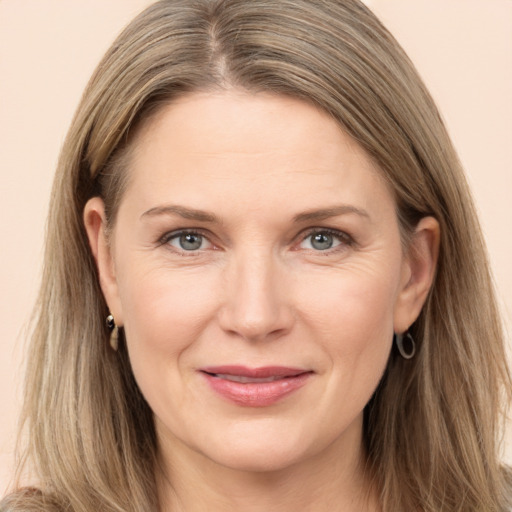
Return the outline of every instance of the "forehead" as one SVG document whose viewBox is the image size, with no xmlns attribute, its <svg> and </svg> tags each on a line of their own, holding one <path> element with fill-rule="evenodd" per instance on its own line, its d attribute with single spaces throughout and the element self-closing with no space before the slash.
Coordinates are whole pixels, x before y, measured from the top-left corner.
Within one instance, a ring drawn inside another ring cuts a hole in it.
<svg viewBox="0 0 512 512">
<path fill-rule="evenodd" d="M 172 134 L 175 144 L 182 146 L 195 138 L 197 146 L 213 142 L 216 152 L 231 151 L 257 154 L 279 149 L 284 152 L 297 142 L 304 144 L 304 137 L 312 142 L 303 148 L 305 152 L 320 141 L 327 149 L 327 145 L 343 146 L 345 152 L 370 161 L 369 157 L 355 141 L 345 133 L 332 117 L 314 104 L 289 96 L 273 94 L 265 92 L 251 93 L 242 89 L 231 89 L 224 91 L 191 93 L 180 97 L 162 107 L 143 124 L 135 140 L 135 144 L 140 147 L 155 143 L 157 133 L 167 138 L 167 143 L 174 142 L 167 137 Z"/>
<path fill-rule="evenodd" d="M 142 202 L 163 202 L 176 195 L 194 203 L 201 192 L 211 202 L 220 195 L 233 200 L 248 191 L 246 202 L 256 198 L 269 204 L 273 201 L 277 206 L 287 196 L 293 196 L 298 208 L 302 205 L 307 208 L 313 196 L 323 194 L 324 200 L 336 202 L 357 189 L 361 200 L 368 202 L 372 196 L 389 193 L 379 170 L 367 153 L 341 129 L 337 122 L 326 113 L 313 105 L 294 98 L 264 93 L 255 94 L 235 90 L 215 93 L 196 93 L 185 96 L 165 106 L 142 127 L 134 142 L 134 151 L 130 167 L 129 189 L 137 194 Z M 366 201 L 361 195 L 366 190 Z"/>
</svg>

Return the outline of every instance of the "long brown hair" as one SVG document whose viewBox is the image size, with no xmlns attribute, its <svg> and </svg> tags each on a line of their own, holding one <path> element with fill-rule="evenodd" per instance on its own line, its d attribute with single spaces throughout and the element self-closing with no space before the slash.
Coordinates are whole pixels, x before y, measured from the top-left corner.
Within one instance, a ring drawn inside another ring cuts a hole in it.
<svg viewBox="0 0 512 512">
<path fill-rule="evenodd" d="M 29 461 L 38 478 L 37 489 L 20 489 L 4 500 L 2 511 L 157 511 L 155 476 L 157 445 L 151 412 L 136 386 L 123 342 L 116 354 L 110 350 L 104 320 L 107 314 L 82 221 L 83 205 L 94 195 L 103 196 L 111 224 L 122 195 L 133 135 L 141 122 L 182 93 L 230 87 L 289 95 L 314 103 L 330 114 L 373 158 L 394 192 L 404 245 L 420 217 L 433 214 L 441 226 L 441 245 L 436 278 L 422 313 L 411 330 L 419 349 L 415 358 L 407 362 L 392 352 L 384 378 L 365 411 L 365 439 L 369 462 L 384 511 L 504 511 L 508 503 L 506 473 L 500 465 L 499 444 L 503 406 L 508 403 L 510 383 L 501 328 L 482 235 L 461 166 L 432 99 L 403 50 L 372 13 L 357 0 L 162 0 L 149 7 L 124 30 L 101 61 L 85 92 L 70 129 L 60 157 L 51 200 L 44 271 L 27 371 L 24 421 L 28 442 L 23 459 Z"/>
</svg>

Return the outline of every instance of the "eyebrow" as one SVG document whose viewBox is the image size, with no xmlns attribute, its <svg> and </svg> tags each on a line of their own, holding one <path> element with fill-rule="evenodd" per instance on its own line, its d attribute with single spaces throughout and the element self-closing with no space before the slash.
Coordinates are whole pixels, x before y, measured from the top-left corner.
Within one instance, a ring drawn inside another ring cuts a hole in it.
<svg viewBox="0 0 512 512">
<path fill-rule="evenodd" d="M 189 220 L 194 220 L 199 222 L 218 223 L 218 219 L 213 213 L 201 210 L 194 209 L 178 205 L 165 205 L 151 208 L 141 215 L 141 219 L 147 216 L 152 217 L 162 215 L 176 215 Z M 320 209 L 316 209 L 308 211 L 295 215 L 293 219 L 294 223 L 302 223 L 310 221 L 317 221 L 347 214 L 354 214 L 365 218 L 370 219 L 370 215 L 364 210 L 351 205 L 341 205 L 333 207 Z"/>
<path fill-rule="evenodd" d="M 212 213 L 201 210 L 193 209 L 178 205 L 166 205 L 152 208 L 148 210 L 141 215 L 141 219 L 147 216 L 151 217 L 161 215 L 177 215 L 185 219 L 193 220 L 201 222 L 208 222 L 213 223 L 218 221 L 217 217 Z"/>
<path fill-rule="evenodd" d="M 294 222 L 301 223 L 309 221 L 316 221 L 323 220 L 334 217 L 347 214 L 354 214 L 366 218 L 370 221 L 370 216 L 366 210 L 350 205 L 342 205 L 323 209 L 317 209 L 300 213 L 293 218 Z"/>
</svg>

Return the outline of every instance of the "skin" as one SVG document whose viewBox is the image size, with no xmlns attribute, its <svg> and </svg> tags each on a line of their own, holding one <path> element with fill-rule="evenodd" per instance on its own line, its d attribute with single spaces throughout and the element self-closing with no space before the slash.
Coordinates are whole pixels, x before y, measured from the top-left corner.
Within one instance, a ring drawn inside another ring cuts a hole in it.
<svg viewBox="0 0 512 512">
<path fill-rule="evenodd" d="M 211 511 L 360 511 L 380 509 L 365 474 L 362 441 L 362 412 L 384 372 L 394 332 L 405 332 L 419 314 L 432 281 L 440 238 L 437 221 L 426 217 L 418 225 L 409 251 L 403 250 L 393 196 L 372 160 L 327 114 L 304 102 L 291 98 L 233 90 L 214 93 L 194 93 L 163 108 L 137 135 L 127 188 L 110 239 L 106 240 L 103 202 L 93 197 L 85 207 L 84 218 L 105 298 L 117 324 L 124 327 L 134 375 L 155 416 L 162 471 L 157 474 L 162 510 Z M 312 372 L 304 387 L 268 407 L 242 407 L 214 393 L 198 370 L 204 366 L 225 365 L 296 367 Z M 200 249 L 185 251 L 178 235 L 184 229 L 199 233 Z M 198 210 L 216 218 L 185 218 L 183 208 Z M 333 245 L 328 250 L 315 244 L 312 233 Z"/>
</svg>

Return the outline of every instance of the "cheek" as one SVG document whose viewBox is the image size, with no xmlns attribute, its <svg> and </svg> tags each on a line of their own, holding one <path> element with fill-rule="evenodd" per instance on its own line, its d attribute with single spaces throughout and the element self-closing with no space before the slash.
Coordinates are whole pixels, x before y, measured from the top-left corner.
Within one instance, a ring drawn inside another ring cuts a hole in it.
<svg viewBox="0 0 512 512">
<path fill-rule="evenodd" d="M 304 298 L 303 310 L 305 316 L 314 322 L 316 318 L 320 328 L 331 330 L 343 338 L 355 340 L 360 339 L 358 344 L 362 347 L 376 335 L 382 335 L 384 330 L 388 334 L 392 335 L 392 325 L 394 306 L 397 295 L 399 273 L 395 268 L 391 272 L 375 271 L 369 268 L 355 270 L 346 268 L 339 272 L 318 276 L 308 282 L 304 283 L 302 294 Z"/>
<path fill-rule="evenodd" d="M 389 281 L 378 281 L 374 279 L 344 279 L 342 290 L 333 291 L 330 300 L 330 315 L 324 307 L 322 321 L 326 331 L 323 337 L 327 363 L 326 371 L 327 379 L 325 391 L 321 396 L 319 406 L 321 410 L 328 411 L 326 425 L 326 437 L 333 439 L 355 422 L 361 421 L 363 411 L 377 387 L 385 371 L 391 347 L 393 326 L 392 303 L 393 295 L 390 291 Z"/>
<path fill-rule="evenodd" d="M 145 360 L 152 359 L 159 363 L 163 362 L 163 356 L 168 363 L 180 354 L 195 341 L 215 312 L 215 285 L 213 277 L 208 274 L 190 271 L 180 271 L 164 268 L 154 268 L 147 270 L 135 262 L 127 266 L 131 272 L 120 274 L 120 296 L 123 313 L 125 331 L 133 361 L 139 356 L 144 355 Z"/>
<path fill-rule="evenodd" d="M 169 416 L 169 411 L 186 410 L 186 399 L 189 389 L 190 372 L 184 371 L 183 363 L 188 352 L 197 340 L 214 314 L 215 306 L 212 280 L 207 276 L 191 272 L 178 271 L 166 268 L 152 268 L 148 270 L 148 265 L 139 265 L 134 260 L 124 268 L 130 268 L 129 273 L 120 275 L 120 297 L 123 311 L 124 327 L 132 370 L 141 391 L 157 416 L 167 418 L 166 423 L 175 427 L 173 415 Z"/>
<path fill-rule="evenodd" d="M 303 307 L 305 321 L 311 336 L 316 336 L 326 356 L 326 371 L 333 375 L 332 385 L 344 390 L 347 397 L 351 396 L 364 402 L 373 392 L 385 368 L 391 346 L 393 334 L 393 313 L 396 296 L 398 273 L 394 272 L 388 273 L 373 273 L 368 269 L 364 272 L 345 272 L 312 281 L 310 293 L 304 293 L 305 301 Z M 311 290 L 314 286 L 316 293 Z"/>
</svg>

